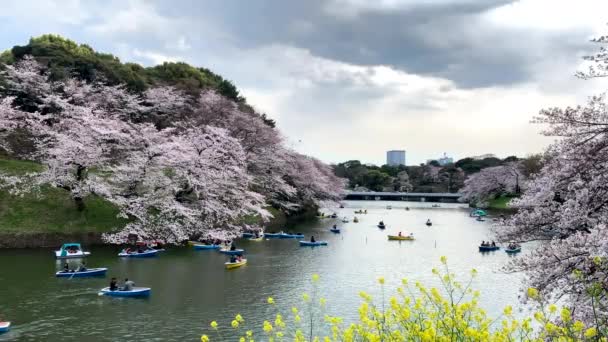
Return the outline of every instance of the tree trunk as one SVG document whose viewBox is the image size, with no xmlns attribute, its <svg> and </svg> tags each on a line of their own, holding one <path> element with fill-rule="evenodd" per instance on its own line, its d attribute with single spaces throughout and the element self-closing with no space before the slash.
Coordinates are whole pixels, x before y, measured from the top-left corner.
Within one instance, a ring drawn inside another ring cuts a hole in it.
<svg viewBox="0 0 608 342">
<path fill-rule="evenodd" d="M 84 211 L 85 207 L 84 199 L 82 197 L 78 196 L 73 198 L 75 202 L 77 210 L 80 211 Z"/>
</svg>

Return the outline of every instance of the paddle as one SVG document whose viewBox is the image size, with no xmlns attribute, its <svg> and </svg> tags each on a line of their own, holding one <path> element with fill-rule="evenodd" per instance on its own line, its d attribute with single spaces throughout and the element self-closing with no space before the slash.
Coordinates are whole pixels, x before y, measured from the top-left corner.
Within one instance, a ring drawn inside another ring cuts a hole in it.
<svg viewBox="0 0 608 342">
<path fill-rule="evenodd" d="M 70 281 L 72 278 L 76 273 L 76 272 L 75 270 L 69 278 Z"/>
</svg>

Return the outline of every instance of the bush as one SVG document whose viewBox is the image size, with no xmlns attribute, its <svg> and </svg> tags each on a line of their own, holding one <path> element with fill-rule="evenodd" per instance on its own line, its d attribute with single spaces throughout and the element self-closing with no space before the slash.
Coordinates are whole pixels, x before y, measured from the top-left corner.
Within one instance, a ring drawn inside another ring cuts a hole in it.
<svg viewBox="0 0 608 342">
<path fill-rule="evenodd" d="M 363 300 L 359 308 L 359 319 L 357 323 L 345 324 L 342 318 L 322 314 L 326 304 L 325 298 L 316 298 L 318 275 L 312 277 L 312 296 L 306 293 L 302 296 L 304 310 L 294 307 L 289 315 L 278 313 L 274 318 L 264 321 L 260 337 L 251 330 L 245 330 L 245 320 L 239 313 L 231 323 L 231 327 L 239 333 L 241 342 L 258 340 L 279 341 L 291 340 L 296 341 L 607 341 L 601 334 L 602 329 L 598 326 L 592 327 L 571 318 L 569 308 L 558 309 L 556 305 L 545 305 L 537 290 L 528 289 L 528 297 L 540 308 L 533 316 L 521 320 L 514 317 L 510 306 L 505 308 L 501 317 L 490 319 L 478 303 L 479 293 L 471 288 L 472 279 L 476 276 L 476 271 L 472 270 L 470 280 L 464 285 L 455 279 L 455 275 L 450 273 L 446 258 L 442 257 L 442 271 L 433 268 L 433 273 L 440 279 L 443 289 L 425 288 L 421 283 L 410 284 L 407 279 L 403 279 L 397 293 L 386 300 L 384 293 L 384 278 L 379 278 L 378 282 L 382 290 L 382 297 L 379 306 L 365 291 L 359 294 Z M 210 325 L 212 331 L 211 335 L 223 340 L 216 321 L 212 321 Z M 210 341 L 209 335 L 201 335 L 201 341 Z M 269 305 L 275 305 L 274 298 L 268 298 Z M 539 326 L 535 330 L 533 324 Z"/>
</svg>

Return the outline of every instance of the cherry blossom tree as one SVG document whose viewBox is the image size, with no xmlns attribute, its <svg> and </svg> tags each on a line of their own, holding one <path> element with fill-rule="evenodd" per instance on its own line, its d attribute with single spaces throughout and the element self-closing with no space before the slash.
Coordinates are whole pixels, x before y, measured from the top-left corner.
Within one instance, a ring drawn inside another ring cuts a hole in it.
<svg viewBox="0 0 608 342">
<path fill-rule="evenodd" d="M 459 191 L 462 195 L 461 199 L 462 201 L 474 203 L 476 206 L 483 207 L 487 206 L 489 200 L 501 195 L 512 195 L 519 194 L 525 181 L 525 177 L 522 171 L 522 165 L 518 162 L 513 162 L 503 165 L 481 169 L 481 171 L 471 175 L 464 181 L 464 187 Z"/>
<path fill-rule="evenodd" d="M 100 83 L 88 83 L 72 78 L 51 82 L 44 67 L 31 58 L 26 58 L 7 68 L 3 75 L 7 85 L 0 100 L 0 147 L 10 150 L 11 146 L 5 138 L 16 130 L 25 130 L 35 142 L 35 152 L 20 156 L 38 161 L 46 167 L 43 172 L 17 177 L 0 174 L 0 184 L 12 187 L 14 191 L 33 191 L 45 183 L 70 191 L 80 210 L 84 210 L 84 199 L 91 195 L 101 196 L 117 205 L 122 216 L 129 219 L 127 226 L 103 237 L 109 242 L 121 243 L 133 233 L 144 239 L 159 239 L 173 244 L 194 236 L 207 236 L 225 239 L 237 236 L 241 228 L 254 229 L 241 223 L 243 217 L 253 214 L 265 220 L 269 215 L 264 206 L 271 205 L 286 211 L 296 211 L 307 205 L 319 205 L 340 199 L 343 183 L 327 165 L 315 159 L 285 149 L 278 131 L 264 123 L 264 117 L 211 91 L 205 91 L 196 99 L 170 87 L 152 88 L 141 94 L 130 93 L 122 85 L 110 86 Z"/>
<path fill-rule="evenodd" d="M 510 271 L 527 271 L 527 285 L 540 289 L 547 296 L 552 295 L 570 302 L 576 317 L 588 320 L 608 319 L 608 301 L 606 297 L 608 286 L 608 182 L 608 114 L 605 94 L 590 97 L 586 105 L 563 108 L 551 108 L 542 110 L 534 122 L 546 125 L 545 135 L 558 137 L 558 141 L 547 149 L 540 172 L 532 176 L 522 197 L 512 202 L 512 206 L 518 209 L 517 213 L 495 230 L 501 241 L 541 241 L 540 246 L 529 254 L 516 259 L 506 269 Z M 598 54 L 587 59 L 598 63 L 587 73 L 579 73 L 584 77 L 597 77 L 606 75 L 606 51 L 603 47 Z M 596 42 L 605 43 L 607 37 L 602 37 Z"/>
</svg>

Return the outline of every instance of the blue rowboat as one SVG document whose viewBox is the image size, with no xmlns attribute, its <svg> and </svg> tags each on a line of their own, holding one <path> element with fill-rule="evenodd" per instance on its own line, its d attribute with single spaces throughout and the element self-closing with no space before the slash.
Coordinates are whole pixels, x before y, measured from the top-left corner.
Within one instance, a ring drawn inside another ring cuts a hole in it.
<svg viewBox="0 0 608 342">
<path fill-rule="evenodd" d="M 281 234 L 279 233 L 264 233 L 264 237 L 267 238 L 279 238 Z"/>
<path fill-rule="evenodd" d="M 482 252 L 486 252 L 499 250 L 501 248 L 498 246 L 479 246 L 479 251 Z"/>
<path fill-rule="evenodd" d="M 85 271 L 77 271 L 73 272 L 67 271 L 69 272 L 62 271 L 56 272 L 56 277 L 68 278 L 85 277 L 101 276 L 105 276 L 106 272 L 107 272 L 107 268 L 90 268 Z"/>
<path fill-rule="evenodd" d="M 0 334 L 8 332 L 10 329 L 11 323 L 9 322 L 0 322 Z"/>
<path fill-rule="evenodd" d="M 243 233 L 242 236 L 242 238 L 251 238 L 255 235 L 252 233 Z"/>
<path fill-rule="evenodd" d="M 334 233 L 339 233 L 341 232 L 339 228 L 331 228 L 330 231 Z"/>
<path fill-rule="evenodd" d="M 222 247 L 219 245 L 214 245 L 198 244 L 194 244 L 193 246 L 195 250 L 210 250 L 219 249 Z"/>
<path fill-rule="evenodd" d="M 513 254 L 521 252 L 521 247 L 517 247 L 519 248 L 509 249 L 505 249 L 505 252 L 511 254 Z"/>
<path fill-rule="evenodd" d="M 311 247 L 318 246 L 326 246 L 328 243 L 325 241 L 318 241 L 314 242 L 306 241 L 299 241 L 300 246 L 313 246 Z"/>
<path fill-rule="evenodd" d="M 133 289 L 128 291 L 119 290 L 111 291 L 109 287 L 107 287 L 100 290 L 99 294 L 101 295 L 117 297 L 148 297 L 151 292 L 151 288 L 143 287 L 133 287 Z"/>
<path fill-rule="evenodd" d="M 137 258 L 141 258 L 154 257 L 158 255 L 159 251 L 160 250 L 149 249 L 151 250 L 146 250 L 142 252 L 141 253 L 136 251 L 134 252 L 128 253 L 124 250 L 120 253 L 117 255 L 120 257 Z"/>
<path fill-rule="evenodd" d="M 280 233 L 279 236 L 279 238 L 283 239 L 296 238 L 304 238 L 304 235 L 302 234 L 294 234 Z"/>
<path fill-rule="evenodd" d="M 244 249 L 237 249 L 233 250 L 225 249 L 220 249 L 219 252 L 224 254 L 231 255 L 241 255 L 244 253 Z"/>
</svg>

